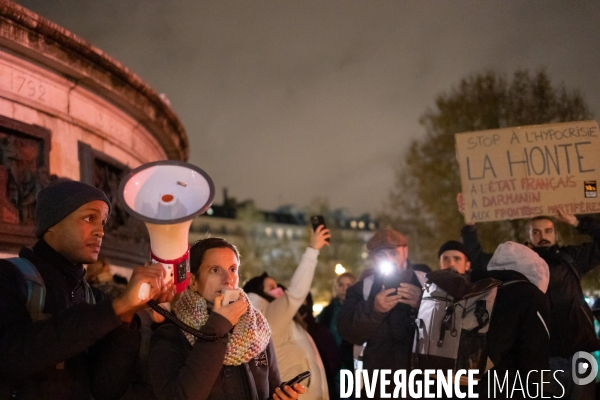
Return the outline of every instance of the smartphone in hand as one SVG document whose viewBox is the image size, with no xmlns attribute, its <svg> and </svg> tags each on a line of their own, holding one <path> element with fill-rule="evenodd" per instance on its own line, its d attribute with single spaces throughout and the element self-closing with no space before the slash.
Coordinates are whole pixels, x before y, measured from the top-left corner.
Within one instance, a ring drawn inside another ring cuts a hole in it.
<svg viewBox="0 0 600 400">
<path fill-rule="evenodd" d="M 222 306 L 228 305 L 238 300 L 240 296 L 239 290 L 233 290 L 229 289 L 224 291 L 224 297 L 222 301 Z"/>
<path fill-rule="evenodd" d="M 284 382 L 280 385 L 280 389 L 285 392 L 284 390 L 284 386 L 289 386 L 293 388 L 293 384 L 300 383 L 306 379 L 310 377 L 311 373 L 308 370 L 301 373 L 295 377 L 288 381 Z"/>
<path fill-rule="evenodd" d="M 412 269 L 406 269 L 401 271 L 393 271 L 388 275 L 384 277 L 383 282 L 385 289 L 398 289 L 401 283 L 411 283 L 414 273 Z M 387 296 L 392 296 L 398 293 L 395 291 Z"/>
<path fill-rule="evenodd" d="M 315 216 L 311 216 L 311 218 L 310 219 L 313 231 L 317 231 L 315 230 L 321 225 L 323 225 L 323 228 L 327 228 L 324 218 L 322 215 L 317 215 Z M 325 240 L 328 242 L 330 242 L 329 238 Z"/>
</svg>

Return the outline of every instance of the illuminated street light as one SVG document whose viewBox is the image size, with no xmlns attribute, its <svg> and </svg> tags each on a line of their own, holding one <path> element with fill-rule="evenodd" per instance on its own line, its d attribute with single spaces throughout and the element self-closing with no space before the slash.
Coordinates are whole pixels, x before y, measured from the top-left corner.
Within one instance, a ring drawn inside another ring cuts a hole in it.
<svg viewBox="0 0 600 400">
<path fill-rule="evenodd" d="M 313 314 L 316 315 L 320 314 L 322 311 L 324 307 L 324 305 L 319 303 L 317 303 L 313 305 Z"/>
<path fill-rule="evenodd" d="M 346 270 L 342 265 L 338 263 L 335 267 L 335 273 L 338 275 L 340 275 L 346 272 Z"/>
</svg>

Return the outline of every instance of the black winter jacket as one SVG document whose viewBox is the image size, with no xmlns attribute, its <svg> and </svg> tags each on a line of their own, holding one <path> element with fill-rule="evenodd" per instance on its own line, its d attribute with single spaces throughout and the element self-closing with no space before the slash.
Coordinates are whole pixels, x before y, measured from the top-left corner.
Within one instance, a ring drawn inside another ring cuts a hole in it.
<svg viewBox="0 0 600 400">
<path fill-rule="evenodd" d="M 213 341 L 198 339 L 192 346 L 181 330 L 173 324 L 165 324 L 155 331 L 151 341 L 149 360 L 150 376 L 156 394 L 159 399 L 180 400 L 219 400 L 236 399 L 267 400 L 281 383 L 280 377 L 272 341 L 262 353 L 247 363 L 237 366 L 229 366 L 223 365 L 228 340 L 227 334 L 233 327 L 225 317 L 213 312 L 200 330 L 203 334 L 219 336 Z"/>
<path fill-rule="evenodd" d="M 547 262 L 550 272 L 550 281 L 546 296 L 548 297 L 551 311 L 549 356 L 554 356 L 568 358 L 578 351 L 592 352 L 600 349 L 600 343 L 595 334 L 592 313 L 583 296 L 580 281 L 585 274 L 600 264 L 600 224 L 588 217 L 581 217 L 577 228 L 579 232 L 592 236 L 593 241 L 585 244 L 570 246 L 534 247 L 533 249 Z M 463 242 L 472 255 L 472 270 L 477 271 L 485 271 L 492 254 L 484 253 L 478 240 L 475 225 L 466 225 L 461 232 Z M 573 260 L 573 269 L 569 264 L 569 260 Z"/>
<path fill-rule="evenodd" d="M 550 308 L 547 297 L 521 273 L 513 270 L 497 270 L 486 272 L 483 277 L 489 277 L 502 281 L 503 285 L 498 288 L 487 336 L 487 353 L 494 367 L 484 375 L 477 386 L 477 392 L 480 398 L 520 399 L 539 398 L 537 392 L 542 379 L 546 384 L 543 390 L 548 391 L 552 380 L 547 374 L 543 379 L 540 371 L 549 370 L 548 357 Z M 511 392 L 518 372 L 524 384 L 530 383 L 529 392 Z M 507 375 L 509 384 L 501 390 L 502 385 L 495 385 L 491 388 L 487 386 L 496 379 L 501 382 Z M 544 393 L 549 397 L 558 393 Z M 531 393 L 531 398 L 525 393 Z"/>
<path fill-rule="evenodd" d="M 81 399 L 89 400 L 92 394 L 96 400 L 120 398 L 126 390 L 133 376 L 141 339 L 139 331 L 123 324 L 114 312 L 111 302 L 106 300 L 101 292 L 92 288 L 97 304 L 92 305 L 85 303 L 85 293 L 82 283 L 84 272 L 82 265 L 74 265 L 40 239 L 31 249 L 23 248 L 19 255 L 28 259 L 36 266 L 46 286 L 44 313 L 53 316 L 48 320 L 32 322 L 26 307 L 27 289 L 25 277 L 13 264 L 5 260 L 0 260 L 0 398 L 33 399 Z"/>
<path fill-rule="evenodd" d="M 334 329 L 335 327 L 335 332 L 341 341 L 338 347 L 339 349 L 339 360 L 341 365 L 341 369 L 347 369 L 351 370 L 354 368 L 353 351 L 353 345 L 340 337 L 337 331 L 337 325 L 339 318 L 339 312 L 334 320 L 335 310 L 338 306 L 341 312 L 342 305 L 338 299 L 334 298 L 322 311 L 316 319 L 316 322 L 330 329 L 335 340 L 335 335 L 333 335 Z"/>
<path fill-rule="evenodd" d="M 550 336 L 548 329 L 548 324 L 550 320 L 550 309 L 547 297 L 533 284 L 528 282 L 527 278 L 519 272 L 508 270 L 503 271 L 491 271 L 487 276 L 504 282 L 513 282 L 499 288 L 496 297 L 487 338 L 488 355 L 494 364 L 495 368 L 500 370 L 539 371 L 548 369 L 548 347 Z"/>
</svg>

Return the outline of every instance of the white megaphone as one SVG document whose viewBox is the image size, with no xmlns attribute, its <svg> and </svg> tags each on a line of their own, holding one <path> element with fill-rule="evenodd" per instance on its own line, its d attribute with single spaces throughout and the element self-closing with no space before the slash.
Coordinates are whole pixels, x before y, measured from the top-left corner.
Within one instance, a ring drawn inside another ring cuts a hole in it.
<svg viewBox="0 0 600 400">
<path fill-rule="evenodd" d="M 214 198 L 214 184 L 210 177 L 201 169 L 193 165 L 178 161 L 158 161 L 144 164 L 128 173 L 121 182 L 119 188 L 119 200 L 128 213 L 144 222 L 149 232 L 152 262 L 162 264 L 167 274 L 167 282 L 174 281 L 177 294 L 186 289 L 189 283 L 190 275 L 188 234 L 193 218 L 209 208 Z M 138 296 L 142 300 L 148 299 L 150 287 L 146 284 L 142 284 Z"/>
</svg>

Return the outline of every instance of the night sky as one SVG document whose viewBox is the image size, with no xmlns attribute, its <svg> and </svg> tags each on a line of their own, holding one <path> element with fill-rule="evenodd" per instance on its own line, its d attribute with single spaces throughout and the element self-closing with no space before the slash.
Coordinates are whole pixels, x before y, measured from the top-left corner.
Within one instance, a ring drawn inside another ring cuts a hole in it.
<svg viewBox="0 0 600 400">
<path fill-rule="evenodd" d="M 315 197 L 327 197 L 332 208 L 347 208 L 352 215 L 381 212 L 394 180 L 394 174 L 410 141 L 425 134 L 417 119 L 429 108 L 433 108 L 435 96 L 448 91 L 467 75 L 491 69 L 510 78 L 517 68 L 536 70 L 544 66 L 554 84 L 563 83 L 570 89 L 579 89 L 596 117 L 600 114 L 600 3 L 596 0 L 570 2 L 548 1 L 340 1 L 320 0 L 272 1 L 252 0 L 187 1 L 139 0 L 29 0 L 17 2 L 84 38 L 135 72 L 159 93 L 165 93 L 186 128 L 190 143 L 190 162 L 209 172 L 217 187 L 216 203 L 221 203 L 223 186 L 238 200 L 253 198 L 259 208 L 272 209 L 284 204 L 306 206 Z"/>
</svg>

